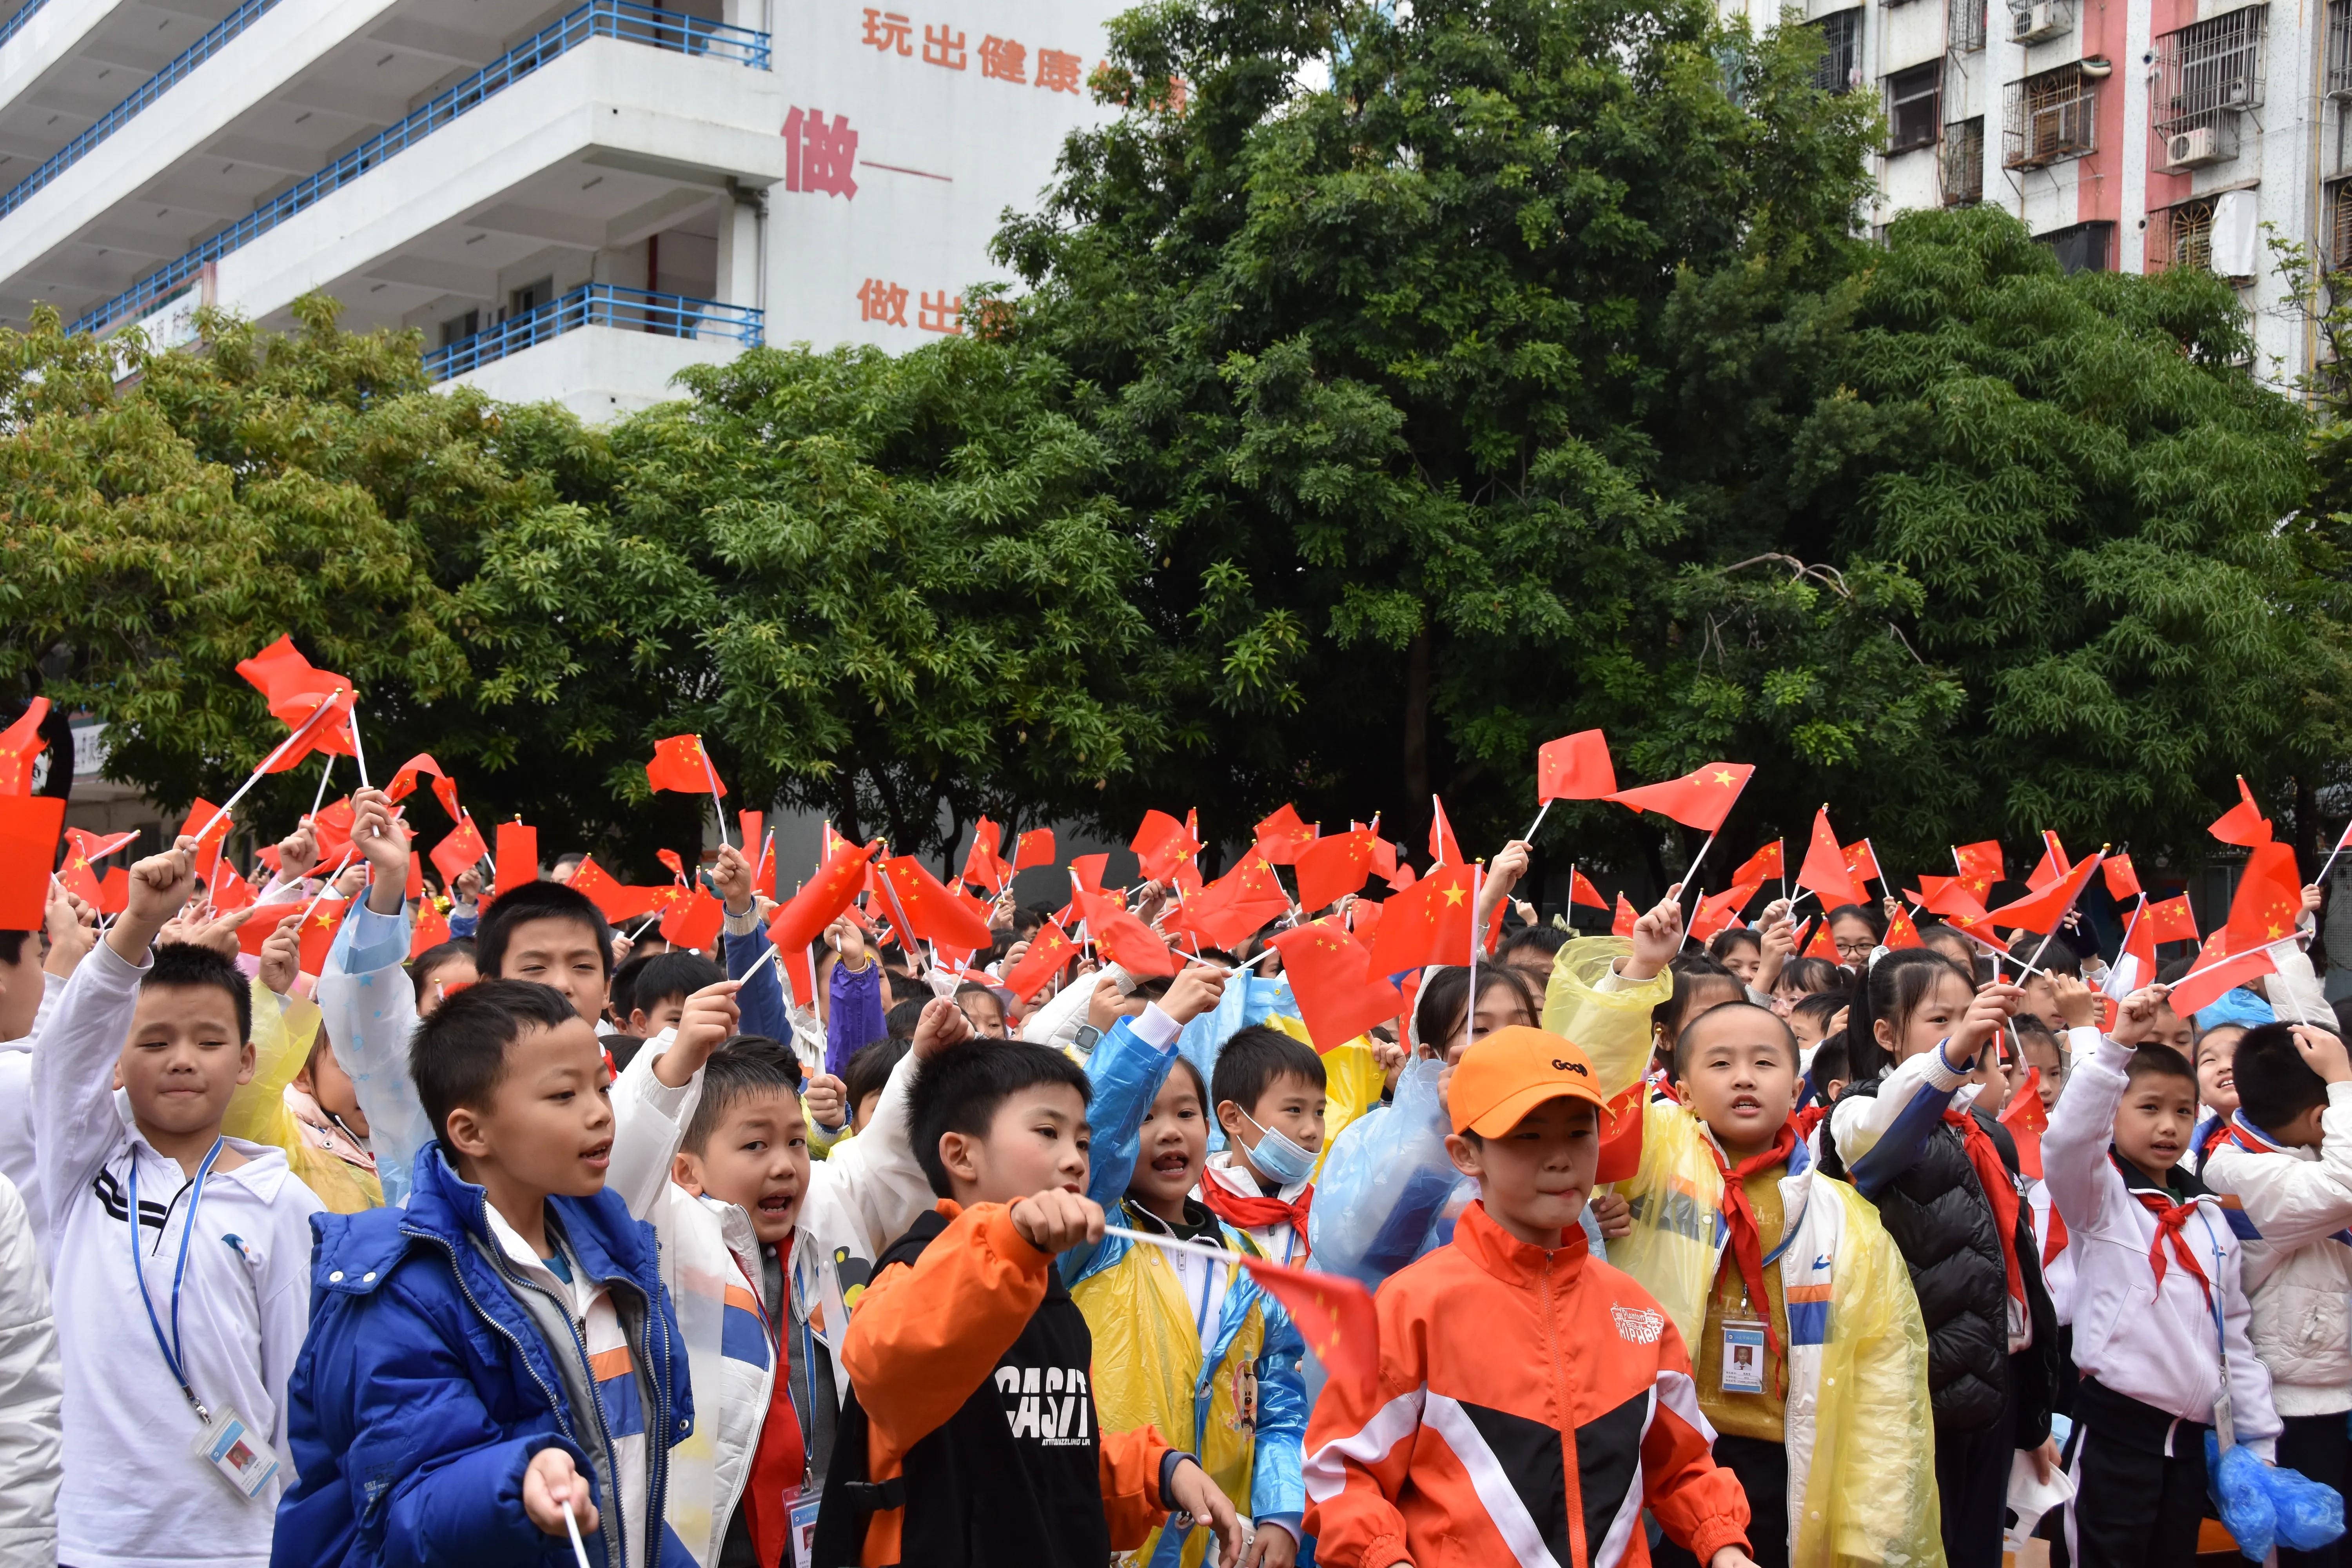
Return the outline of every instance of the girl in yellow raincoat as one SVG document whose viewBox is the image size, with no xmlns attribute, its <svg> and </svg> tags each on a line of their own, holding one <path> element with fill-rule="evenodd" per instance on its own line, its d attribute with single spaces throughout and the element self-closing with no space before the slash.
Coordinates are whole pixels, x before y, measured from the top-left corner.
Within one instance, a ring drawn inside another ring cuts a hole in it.
<svg viewBox="0 0 2352 1568">
<path fill-rule="evenodd" d="M 1171 1445 L 1193 1451 L 1213 1480 L 1256 1526 L 1265 1568 L 1287 1568 L 1296 1559 L 1305 1503 L 1301 1460 L 1307 1406 L 1302 1378 L 1303 1342 L 1286 1313 L 1243 1268 L 1107 1235 L 1097 1245 L 1065 1252 L 1060 1263 L 1094 1339 L 1093 1390 L 1105 1431 L 1153 1426 Z M 1157 1024 L 1149 1009 L 1143 1019 L 1121 1019 L 1090 1058 L 1092 1143 L 1089 1192 L 1114 1224 L 1244 1252 L 1255 1250 L 1246 1237 L 1188 1197 L 1205 1163 L 1209 1107 L 1201 1072 L 1173 1049 L 1174 1031 L 1157 1043 L 1142 1033 Z M 1206 1529 L 1178 1535 L 1162 1529 L 1120 1562 L 1159 1568 L 1201 1568 L 1211 1537 Z"/>
<path fill-rule="evenodd" d="M 1633 1275 L 1671 1316 L 1691 1352 L 1704 1409 L 1719 1430 L 1717 1460 L 1747 1427 L 1751 1455 L 1769 1455 L 1769 1432 L 1785 1447 L 1785 1542 L 1772 1541 L 1763 1507 L 1754 1526 L 1759 1563 L 1942 1568 L 1926 1333 L 1906 1266 L 1871 1204 L 1844 1183 L 1818 1174 L 1804 1142 L 1785 1133 L 1738 1165 L 1739 1193 L 1726 1203 L 1731 1164 L 1713 1129 L 1681 1103 L 1646 1097 L 1639 1170 L 1618 1188 L 1631 1201 L 1632 1234 L 1610 1244 L 1609 1261 Z M 1632 939 L 1582 938 L 1559 951 L 1547 993 L 1542 1024 L 1583 1048 L 1612 1100 L 1639 1083 L 1651 1060 L 1650 1011 L 1673 993 L 1667 963 L 1681 939 L 1681 907 L 1670 899 L 1643 919 Z M 1690 1041 L 1702 1053 L 1710 1036 L 1748 1039 L 1756 1057 L 1776 1048 L 1786 1029 L 1767 1010 L 1730 1003 L 1754 1017 L 1723 1018 Z M 1780 1110 L 1769 1084 L 1736 1089 L 1729 1098 L 1739 1117 Z M 1775 1137 L 1759 1121 L 1741 1146 Z"/>
</svg>

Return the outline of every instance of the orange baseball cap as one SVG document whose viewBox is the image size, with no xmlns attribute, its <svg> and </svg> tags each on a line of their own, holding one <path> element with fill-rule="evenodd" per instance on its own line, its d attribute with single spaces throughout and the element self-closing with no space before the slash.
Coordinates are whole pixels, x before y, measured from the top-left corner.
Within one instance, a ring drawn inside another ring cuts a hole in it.
<svg viewBox="0 0 2352 1568">
<path fill-rule="evenodd" d="M 1510 1026 L 1496 1030 L 1472 1044 L 1460 1058 L 1450 1080 L 1446 1095 L 1454 1132 L 1475 1131 L 1484 1137 L 1498 1137 L 1507 1132 L 1538 1105 L 1558 1098 L 1579 1099 L 1602 1110 L 1607 1103 L 1596 1082 L 1591 1064 L 1583 1052 L 1560 1036 L 1528 1026 Z"/>
</svg>

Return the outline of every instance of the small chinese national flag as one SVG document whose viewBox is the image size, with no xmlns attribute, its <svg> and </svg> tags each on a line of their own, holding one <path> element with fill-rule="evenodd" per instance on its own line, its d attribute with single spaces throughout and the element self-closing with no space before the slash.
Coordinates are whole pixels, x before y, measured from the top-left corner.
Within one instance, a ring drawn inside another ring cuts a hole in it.
<svg viewBox="0 0 2352 1568">
<path fill-rule="evenodd" d="M 1433 796 L 1433 814 L 1427 847 L 1433 861 L 1439 864 L 1460 865 L 1463 858 L 1441 801 Z"/>
<path fill-rule="evenodd" d="M 593 856 L 585 856 L 576 867 L 568 885 L 595 904 L 608 921 L 616 923 L 651 912 L 651 889 L 630 886 L 618 881 L 593 860 Z"/>
<path fill-rule="evenodd" d="M 388 801 L 397 805 L 415 791 L 420 775 L 429 776 L 436 780 L 446 779 L 442 769 L 429 753 L 418 753 L 404 763 L 396 772 L 385 791 Z"/>
<path fill-rule="evenodd" d="M 660 923 L 661 935 L 676 948 L 697 952 L 705 951 L 716 941 L 724 920 L 724 907 L 704 889 L 697 885 L 687 898 L 674 905 Z"/>
<path fill-rule="evenodd" d="M 305 910 L 305 904 L 295 902 L 279 902 L 258 906 L 236 932 L 240 951 L 250 956 L 258 957 L 269 938 L 283 922 L 301 916 Z"/>
<path fill-rule="evenodd" d="M 2046 934 L 2051 931 L 2074 903 L 2100 861 L 2096 856 L 2072 868 L 2063 876 L 2023 898 L 1990 911 L 1990 918 L 2000 924 Z"/>
<path fill-rule="evenodd" d="M 1538 752 L 1538 795 L 1540 803 L 1559 799 L 1601 799 L 1613 795 L 1617 788 L 1612 764 L 1603 731 L 1596 729 L 1570 734 L 1543 744 Z"/>
<path fill-rule="evenodd" d="M 100 895 L 96 902 L 102 915 L 121 915 L 127 908 L 130 883 L 128 869 L 118 866 L 109 868 L 100 884 Z"/>
<path fill-rule="evenodd" d="M 428 855 L 446 883 L 454 884 L 458 876 L 479 862 L 488 852 L 488 847 L 469 816 L 460 820 L 456 829 L 435 846 Z"/>
<path fill-rule="evenodd" d="M 2029 1179 L 2037 1180 L 2043 1178 L 2039 1139 L 2048 1129 L 2048 1117 L 2039 1093 L 2039 1068 L 2031 1068 L 1997 1118 L 2011 1133 L 2017 1147 L 2021 1172 Z"/>
<path fill-rule="evenodd" d="M 2273 836 L 2273 825 L 2263 815 L 2241 775 L 2236 781 L 2241 799 L 2239 803 L 2209 826 L 2209 833 L 2222 842 L 2248 847 L 2270 842 Z"/>
<path fill-rule="evenodd" d="M 2050 886 L 2066 875 L 2071 868 L 2071 864 L 2055 833 L 2045 829 L 2042 835 L 2045 847 L 2044 855 L 2026 879 L 2029 889 L 2038 891 Z"/>
<path fill-rule="evenodd" d="M 23 715 L 0 733 L 0 795 L 28 796 L 35 759 L 47 743 L 38 731 L 51 705 L 46 696 L 31 698 Z"/>
<path fill-rule="evenodd" d="M 1867 892 L 1853 877 L 1843 850 L 1833 835 L 1824 807 L 1818 811 L 1808 842 L 1808 850 L 1795 879 L 1797 886 L 1817 892 L 1825 910 L 1866 902 Z"/>
<path fill-rule="evenodd" d="M 1399 990 L 1371 970 L 1371 953 L 1337 920 L 1324 920 L 1294 928 L 1273 937 L 1310 1037 L 1319 1053 L 1357 1037 L 1377 1024 L 1396 1017 L 1403 1009 Z"/>
<path fill-rule="evenodd" d="M 1049 920 L 1032 940 L 1021 960 L 1003 974 L 1003 983 L 1021 1001 L 1027 1002 L 1066 964 L 1077 949 L 1059 922 Z"/>
<path fill-rule="evenodd" d="M 1328 1382 L 1352 1385 L 1366 1404 L 1377 1395 L 1380 1350 L 1378 1320 L 1372 1297 L 1361 1285 L 1347 1278 L 1284 1266 L 1250 1257 L 1243 1261 L 1259 1285 L 1286 1309 L 1305 1342 L 1323 1364 Z"/>
<path fill-rule="evenodd" d="M 517 821 L 499 824 L 496 830 L 496 894 L 501 897 L 538 879 L 539 857 L 536 829 Z M 698 946 L 703 944 L 677 943 L 682 946 Z"/>
<path fill-rule="evenodd" d="M 2144 890 L 2137 879 L 2136 870 L 2127 854 L 2111 854 L 2102 864 L 2102 874 L 2110 897 L 2119 901 L 2142 896 Z"/>
<path fill-rule="evenodd" d="M 300 952 L 299 969 L 303 973 L 314 975 L 322 973 L 329 952 L 349 907 L 348 900 L 329 900 L 318 903 L 303 920 L 299 935 Z"/>
<path fill-rule="evenodd" d="M 1655 812 L 1697 830 L 1709 833 L 1717 832 L 1753 773 L 1753 765 L 1717 762 L 1707 764 L 1681 778 L 1612 793 L 1606 797 L 1639 811 Z"/>
<path fill-rule="evenodd" d="M 881 869 L 912 936 L 949 947 L 975 951 L 989 946 L 993 939 L 984 912 L 975 913 L 970 902 L 955 894 L 912 857 L 900 856 L 884 862 Z"/>
<path fill-rule="evenodd" d="M 1869 842 L 1866 838 L 1844 847 L 1843 852 L 1845 862 L 1857 885 L 1861 886 L 1872 880 L 1878 880 L 1884 885 L 1885 879 Z"/>
<path fill-rule="evenodd" d="M 2200 940 L 2200 934 L 2189 897 L 2185 893 L 2169 900 L 2151 902 L 2146 910 L 2144 919 L 2156 942 L 2195 942 Z"/>
<path fill-rule="evenodd" d="M 648 784 L 653 790 L 711 795 L 723 799 L 727 792 L 713 770 L 698 734 L 683 734 L 656 741 L 654 758 L 646 765 Z"/>
<path fill-rule="evenodd" d="M 1890 921 L 1885 945 L 1891 951 L 1919 947 L 1924 943 L 1907 910 L 1898 907 Z"/>
<path fill-rule="evenodd" d="M 1612 936 L 1629 938 L 1633 935 L 1638 919 L 1638 913 L 1622 890 L 1617 897 L 1612 928 Z"/>
<path fill-rule="evenodd" d="M 984 814 L 979 818 L 961 877 L 964 883 L 993 892 L 1002 888 L 1011 876 L 1012 868 L 1001 857 L 1001 827 Z"/>
<path fill-rule="evenodd" d="M 415 926 L 409 957 L 412 962 L 430 949 L 451 940 L 451 929 L 446 917 L 437 910 L 428 905 L 420 911 Z"/>
<path fill-rule="evenodd" d="M 1126 909 L 1117 894 L 1097 893 L 1078 886 L 1074 891 L 1074 902 L 1080 918 L 1085 921 L 1088 937 L 1108 960 L 1133 975 L 1147 976 L 1171 975 L 1178 972 L 1181 963 L 1151 929 Z"/>
<path fill-rule="evenodd" d="M 848 910 L 864 885 L 871 848 L 835 839 L 835 847 L 824 867 L 778 910 L 768 930 L 776 951 L 788 954 L 806 950 L 828 926 Z M 814 1005 L 814 995 L 798 996 L 803 1005 Z"/>
<path fill-rule="evenodd" d="M 1188 832 L 1184 825 L 1164 812 L 1149 809 L 1129 847 L 1137 856 L 1142 876 L 1150 880 L 1163 881 L 1172 878 L 1179 867 L 1202 847 Z"/>
<path fill-rule="evenodd" d="M 1804 947 L 1802 956 L 1825 960 L 1833 964 L 1842 963 L 1843 960 L 1831 936 L 1827 923 L 1823 921 L 1814 931 L 1811 941 Z"/>
<path fill-rule="evenodd" d="M 179 837 L 192 837 L 203 832 L 197 847 L 197 862 L 199 866 L 219 853 L 234 826 L 234 819 L 203 798 L 199 796 L 193 804 L 188 816 L 180 828 Z"/>
<path fill-rule="evenodd" d="M 1969 889 L 1980 902 L 1989 893 L 1991 886 L 2004 878 L 2005 854 L 1998 841 L 1989 840 L 1954 847 L 1957 872 Z"/>
<path fill-rule="evenodd" d="M 1777 838 L 1769 845 L 1759 849 L 1734 871 L 1732 880 L 1735 885 L 1749 883 L 1760 885 L 1763 881 L 1786 876 L 1782 840 Z"/>
<path fill-rule="evenodd" d="M 1015 872 L 1034 867 L 1052 866 L 1056 858 L 1056 847 L 1054 831 L 1048 827 L 1022 833 L 1016 840 L 1013 867 Z"/>
<path fill-rule="evenodd" d="M 1691 941 L 1704 943 L 1719 931 L 1729 927 L 1759 889 L 1757 885 L 1740 884 L 1712 895 L 1702 895 L 1694 912 L 1690 931 Z"/>
<path fill-rule="evenodd" d="M 43 927 L 50 875 L 55 865 L 67 803 L 62 796 L 0 795 L 0 931 L 38 931 Z"/>
<path fill-rule="evenodd" d="M 1103 880 L 1108 866 L 1108 854 L 1098 854 L 1074 857 L 1070 868 L 1079 885 L 1091 891 L 1099 892 L 1104 890 Z"/>
<path fill-rule="evenodd" d="M 2246 952 L 2294 934 L 2301 910 L 2301 889 L 2294 855 L 2291 846 L 2268 841 L 2253 847 L 2234 894 L 2226 926 L 2230 952 Z"/>
<path fill-rule="evenodd" d="M 1570 902 L 1607 911 L 1611 907 L 1599 892 L 1596 887 L 1580 870 L 1571 868 Z"/>
<path fill-rule="evenodd" d="M 1300 907 L 1307 910 L 1321 910 L 1346 896 L 1360 891 L 1370 873 L 1374 852 L 1374 836 L 1368 831 L 1357 830 L 1319 838 L 1308 845 L 1295 863 Z"/>
<path fill-rule="evenodd" d="M 1301 821 L 1292 804 L 1286 803 L 1255 826 L 1255 848 L 1272 865 L 1295 865 L 1302 852 L 1317 840 L 1317 828 Z"/>
<path fill-rule="evenodd" d="M 1474 926 L 1472 900 L 1474 868 L 1454 862 L 1434 867 L 1410 889 L 1387 900 L 1371 948 L 1372 973 L 1385 976 L 1431 964 L 1465 964 L 1470 962 Z"/>
</svg>

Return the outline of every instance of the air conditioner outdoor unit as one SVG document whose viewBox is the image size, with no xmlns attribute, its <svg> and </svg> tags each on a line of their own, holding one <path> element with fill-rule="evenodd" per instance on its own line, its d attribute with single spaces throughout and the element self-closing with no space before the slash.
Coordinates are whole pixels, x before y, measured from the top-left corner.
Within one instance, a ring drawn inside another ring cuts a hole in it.
<svg viewBox="0 0 2352 1568">
<path fill-rule="evenodd" d="M 2170 135 L 2168 140 L 2168 163 L 2174 167 L 2194 166 L 2217 161 L 2221 155 L 2217 134 L 2213 127 L 2198 127 Z"/>
<path fill-rule="evenodd" d="M 2036 0 L 2032 5 L 2012 7 L 2012 42 L 2023 44 L 2038 42 L 2054 37 L 2066 30 L 2070 20 L 2063 7 L 2054 0 Z"/>
</svg>

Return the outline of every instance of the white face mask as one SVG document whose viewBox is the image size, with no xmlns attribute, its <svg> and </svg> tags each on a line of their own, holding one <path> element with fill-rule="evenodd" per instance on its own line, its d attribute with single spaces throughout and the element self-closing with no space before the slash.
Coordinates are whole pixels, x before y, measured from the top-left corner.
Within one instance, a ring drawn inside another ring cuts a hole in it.
<svg viewBox="0 0 2352 1568">
<path fill-rule="evenodd" d="M 1288 1186 L 1307 1180 L 1315 1167 L 1316 1155 L 1282 1132 L 1261 1125 L 1237 1106 L 1237 1113 L 1262 1135 L 1258 1143 L 1245 1153 L 1249 1164 L 1274 1177 L 1279 1185 Z"/>
</svg>

